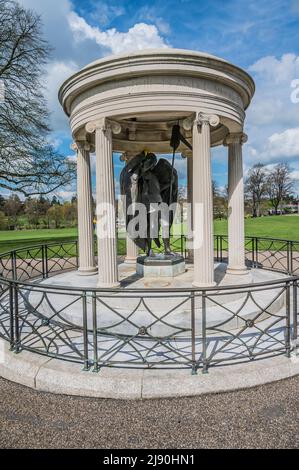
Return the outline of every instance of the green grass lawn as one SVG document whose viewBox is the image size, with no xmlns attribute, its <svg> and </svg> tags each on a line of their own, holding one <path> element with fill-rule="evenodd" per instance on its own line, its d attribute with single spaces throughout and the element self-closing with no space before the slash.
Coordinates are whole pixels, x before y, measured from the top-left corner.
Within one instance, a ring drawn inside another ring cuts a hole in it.
<svg viewBox="0 0 299 470">
<path fill-rule="evenodd" d="M 29 246 L 34 245 L 50 243 L 57 242 L 74 239 L 77 237 L 77 228 L 68 228 L 66 229 L 53 229 L 33 230 L 11 231 L 0 231 L 0 253 L 15 249 Z"/>
<path fill-rule="evenodd" d="M 53 229 L 22 231 L 0 231 L 0 253 L 19 248 L 37 244 L 60 242 L 77 238 L 77 229 L 72 228 L 66 229 Z M 246 236 L 270 237 L 293 240 L 299 240 L 299 216 L 294 215 L 292 216 L 278 216 L 264 217 L 256 219 L 246 219 L 245 224 Z M 227 234 L 227 220 L 215 220 L 215 235 Z M 124 247 L 124 240 L 120 240 L 120 246 L 123 248 L 119 251 L 123 252 Z"/>
<path fill-rule="evenodd" d="M 245 219 L 245 232 L 246 236 L 268 237 L 285 239 L 299 241 L 299 216 L 294 215 L 286 216 L 273 216 Z M 216 220 L 214 226 L 216 235 L 227 234 L 227 220 Z"/>
</svg>

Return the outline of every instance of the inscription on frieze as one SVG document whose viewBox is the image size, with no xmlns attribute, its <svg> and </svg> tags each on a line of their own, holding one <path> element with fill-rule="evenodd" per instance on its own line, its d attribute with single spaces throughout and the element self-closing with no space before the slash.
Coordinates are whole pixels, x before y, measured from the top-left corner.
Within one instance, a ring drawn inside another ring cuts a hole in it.
<svg viewBox="0 0 299 470">
<path fill-rule="evenodd" d="M 135 93 L 164 91 L 187 92 L 191 90 L 218 96 L 225 98 L 237 104 L 242 107 L 243 105 L 242 100 L 238 93 L 229 87 L 206 79 L 193 77 L 184 77 L 168 76 L 158 76 L 142 77 L 120 80 L 116 80 L 93 87 L 92 89 L 85 92 L 78 98 L 78 102 L 81 102 L 85 99 L 101 93 L 111 95 L 109 92 L 115 92 L 115 96 L 119 96 L 118 90 L 125 94 Z M 76 106 L 76 100 L 73 104 Z"/>
</svg>

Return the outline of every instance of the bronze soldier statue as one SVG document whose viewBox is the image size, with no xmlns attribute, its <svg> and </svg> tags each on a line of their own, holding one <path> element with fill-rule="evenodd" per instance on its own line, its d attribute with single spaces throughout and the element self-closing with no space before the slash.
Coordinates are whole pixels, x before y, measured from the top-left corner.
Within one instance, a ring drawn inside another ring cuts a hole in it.
<svg viewBox="0 0 299 470">
<path fill-rule="evenodd" d="M 171 255 L 169 232 L 173 222 L 175 210 L 170 210 L 165 212 L 165 210 L 159 210 L 159 206 L 162 202 L 164 208 L 172 205 L 170 209 L 175 209 L 178 195 L 178 173 L 166 159 L 162 158 L 158 160 L 155 154 L 151 153 L 142 152 L 129 161 L 121 172 L 120 179 L 121 193 L 123 197 L 127 232 L 129 237 L 133 240 L 139 248 L 146 252 L 147 256 L 153 256 L 152 245 L 153 239 L 160 249 L 161 243 L 159 237 L 161 226 L 161 222 L 168 227 L 168 236 L 163 235 L 164 251 L 166 255 Z M 135 233 L 131 226 L 130 221 L 138 215 L 138 209 L 134 209 L 134 203 L 143 204 L 146 209 L 147 218 L 146 236 L 142 237 L 140 235 L 136 237 Z M 166 216 L 169 220 L 163 220 Z M 152 234 L 156 235 L 152 238 Z M 131 208 L 130 212 L 127 210 Z"/>
<path fill-rule="evenodd" d="M 174 168 L 175 154 L 181 143 L 192 151 L 192 146 L 182 134 L 179 122 L 173 126 L 170 142 L 170 146 L 173 151 L 172 164 L 167 160 L 163 158 L 157 159 L 156 154 L 143 152 L 137 155 L 129 161 L 121 173 L 120 178 L 121 193 L 123 197 L 127 232 L 129 236 L 136 244 L 140 248 L 149 256 L 153 256 L 152 245 L 152 239 L 160 249 L 161 244 L 159 236 L 162 222 L 162 235 L 164 246 L 164 251 L 166 255 L 175 255 L 171 252 L 170 245 L 170 230 L 173 222 L 178 195 L 178 175 L 176 169 Z M 138 210 L 134 210 L 134 203 L 142 203 L 146 209 L 146 236 L 142 237 L 136 235 L 129 222 L 136 217 Z M 165 212 L 158 209 L 159 204 L 169 209 Z M 166 225 L 167 229 L 167 236 L 163 229 Z M 127 211 L 133 205 L 132 213 Z M 154 233 L 154 238 L 150 235 Z"/>
</svg>

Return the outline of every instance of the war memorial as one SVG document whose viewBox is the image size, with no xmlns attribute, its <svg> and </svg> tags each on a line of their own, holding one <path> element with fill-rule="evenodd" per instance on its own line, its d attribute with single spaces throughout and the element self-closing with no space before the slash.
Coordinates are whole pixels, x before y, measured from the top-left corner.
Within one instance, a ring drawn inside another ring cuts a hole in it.
<svg viewBox="0 0 299 470">
<path fill-rule="evenodd" d="M 0 331 L 6 359 L 0 367 L 2 376 L 37 389 L 58 393 L 115 398 L 138 398 L 189 395 L 248 387 L 298 374 L 297 347 L 297 327 L 299 267 L 299 242 L 244 236 L 244 192 L 242 146 L 247 140 L 244 130 L 246 113 L 255 92 L 254 80 L 242 69 L 220 58 L 204 53 L 173 49 L 150 50 L 108 57 L 93 62 L 66 80 L 59 90 L 59 100 L 69 119 L 77 160 L 78 222 L 79 240 L 37 246 L 1 255 L 1 304 Z M 228 236 L 214 236 L 211 164 L 211 147 L 224 146 L 227 152 L 228 176 Z M 188 216 L 186 232 L 174 236 L 174 218 L 178 205 L 178 178 L 174 157 L 178 153 L 185 161 L 188 178 Z M 123 165 L 119 183 L 126 230 L 126 257 L 118 255 L 117 205 L 113 161 L 113 154 L 119 154 Z M 96 188 L 92 187 L 90 154 L 96 154 Z M 92 190 L 96 191 L 96 233 L 93 222 Z"/>
</svg>

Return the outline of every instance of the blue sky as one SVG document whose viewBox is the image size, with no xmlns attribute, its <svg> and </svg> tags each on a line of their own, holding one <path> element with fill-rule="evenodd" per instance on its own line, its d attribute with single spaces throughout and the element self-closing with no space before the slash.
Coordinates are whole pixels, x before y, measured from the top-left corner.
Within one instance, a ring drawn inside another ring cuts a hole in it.
<svg viewBox="0 0 299 470">
<path fill-rule="evenodd" d="M 100 57 L 146 47 L 157 47 L 166 46 L 204 51 L 224 58 L 246 69 L 256 81 L 257 93 L 247 114 L 246 129 L 249 139 L 244 148 L 245 171 L 253 164 L 259 162 L 269 165 L 285 160 L 291 165 L 299 194 L 299 104 L 291 101 L 292 81 L 299 78 L 299 0 L 246 1 L 240 0 L 182 0 L 146 1 L 52 0 L 18 0 L 25 6 L 31 8 L 43 16 L 45 36 L 55 49 L 45 75 L 46 93 L 52 115 L 52 141 L 64 155 L 71 155 L 70 147 L 71 139 L 67 118 L 63 114 L 57 99 L 58 87 L 66 77 L 88 63 Z M 213 177 L 221 187 L 225 186 L 227 178 L 227 149 L 219 148 L 212 151 Z M 185 184 L 185 164 L 178 155 L 176 164 L 181 178 L 181 185 Z M 75 189 L 67 186 L 57 194 L 62 198 L 69 198 Z M 116 176 L 117 180 L 121 165 L 115 156 Z"/>
</svg>

